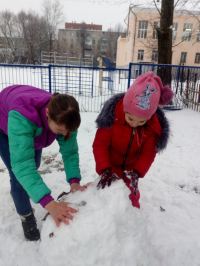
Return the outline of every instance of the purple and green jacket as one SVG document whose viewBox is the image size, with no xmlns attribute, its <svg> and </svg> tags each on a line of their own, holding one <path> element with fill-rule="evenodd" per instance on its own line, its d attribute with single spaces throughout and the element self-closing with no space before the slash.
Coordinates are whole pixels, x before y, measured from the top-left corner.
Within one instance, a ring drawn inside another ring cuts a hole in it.
<svg viewBox="0 0 200 266">
<path fill-rule="evenodd" d="M 35 158 L 35 150 L 41 149 L 49 146 L 56 139 L 60 147 L 60 152 L 62 155 L 67 181 L 71 183 L 70 179 L 76 178 L 81 179 L 79 164 L 79 159 L 77 139 L 77 131 L 71 133 L 69 140 L 65 141 L 64 136 L 54 134 L 48 127 L 46 115 L 46 109 L 52 94 L 43 90 L 31 86 L 21 85 L 15 85 L 6 88 L 0 92 L 0 129 L 4 131 L 8 136 L 12 170 L 18 180 L 35 203 L 40 202 L 44 207 L 45 203 L 41 201 L 51 201 L 47 198 L 51 192 L 44 182 L 40 175 L 37 171 L 34 156 Z"/>
</svg>

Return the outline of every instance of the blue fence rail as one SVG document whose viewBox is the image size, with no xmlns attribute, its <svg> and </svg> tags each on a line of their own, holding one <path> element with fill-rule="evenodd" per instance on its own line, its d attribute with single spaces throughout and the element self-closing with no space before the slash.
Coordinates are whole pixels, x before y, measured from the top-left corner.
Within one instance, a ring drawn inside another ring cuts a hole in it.
<svg viewBox="0 0 200 266">
<path fill-rule="evenodd" d="M 6 87 L 15 84 L 21 84 L 34 86 L 43 89 L 52 93 L 54 92 L 67 93 L 76 97 L 80 105 L 81 111 L 99 112 L 104 102 L 112 95 L 121 92 L 125 92 L 139 75 L 152 71 L 157 75 L 158 73 L 162 78 L 162 80 L 165 84 L 170 83 L 175 96 L 170 104 L 164 108 L 174 109 L 190 108 L 200 112 L 200 68 L 196 67 L 168 65 L 142 64 L 130 63 L 129 69 L 88 67 L 49 65 L 14 65 L 0 64 L 0 91 Z"/>
<path fill-rule="evenodd" d="M 173 110 L 177 109 L 188 108 L 192 109 L 196 111 L 200 111 L 200 67 L 186 66 L 178 65 L 144 64 L 130 64 L 129 71 L 129 75 L 128 79 L 129 81 L 129 85 L 134 81 L 137 76 L 144 74 L 150 71 L 153 71 L 155 75 L 159 75 L 161 77 L 163 84 L 170 84 L 171 87 L 174 93 L 174 97 L 171 103 L 165 108 L 168 109 L 173 109 Z"/>
</svg>

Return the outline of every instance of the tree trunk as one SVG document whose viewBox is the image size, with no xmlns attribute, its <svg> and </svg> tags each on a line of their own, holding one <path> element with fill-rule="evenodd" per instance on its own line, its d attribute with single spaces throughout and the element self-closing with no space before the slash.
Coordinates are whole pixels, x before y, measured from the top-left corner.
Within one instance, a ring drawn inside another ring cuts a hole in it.
<svg viewBox="0 0 200 266">
<path fill-rule="evenodd" d="M 172 36 L 173 18 L 174 4 L 174 0 L 162 0 L 161 14 L 160 23 L 160 27 L 157 28 L 158 40 L 158 64 L 167 64 L 171 65 L 172 57 Z M 163 85 L 170 84 L 171 84 L 171 67 L 164 66 L 158 68 L 158 74 L 160 77 L 163 83 Z"/>
</svg>

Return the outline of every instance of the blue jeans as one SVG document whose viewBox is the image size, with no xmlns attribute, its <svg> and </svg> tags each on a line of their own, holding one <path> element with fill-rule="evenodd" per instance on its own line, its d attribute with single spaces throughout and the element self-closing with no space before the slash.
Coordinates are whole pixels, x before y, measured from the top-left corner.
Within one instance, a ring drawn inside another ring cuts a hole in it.
<svg viewBox="0 0 200 266">
<path fill-rule="evenodd" d="M 21 215 L 25 215 L 29 214 L 32 210 L 29 197 L 26 191 L 25 190 L 16 178 L 14 174 L 11 169 L 10 154 L 9 150 L 8 137 L 4 132 L 0 130 L 0 157 L 1 157 L 9 172 L 10 177 L 11 191 L 11 192 L 16 209 L 18 214 Z M 35 151 L 35 161 L 37 169 L 39 168 L 41 160 L 42 150 L 42 149 Z"/>
</svg>

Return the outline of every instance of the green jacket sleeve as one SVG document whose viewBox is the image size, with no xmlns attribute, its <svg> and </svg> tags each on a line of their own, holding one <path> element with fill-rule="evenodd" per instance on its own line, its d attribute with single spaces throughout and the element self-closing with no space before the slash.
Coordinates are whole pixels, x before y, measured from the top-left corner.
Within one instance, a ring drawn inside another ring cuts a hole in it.
<svg viewBox="0 0 200 266">
<path fill-rule="evenodd" d="M 62 155 L 63 162 L 67 180 L 69 183 L 69 179 L 73 178 L 77 178 L 81 179 L 79 164 L 79 157 L 77 139 L 77 131 L 71 133 L 70 138 L 69 140 L 65 141 L 65 139 L 62 135 L 58 135 L 57 140 L 59 144 L 60 148 L 60 152 Z"/>
<path fill-rule="evenodd" d="M 11 159 L 11 164 L 12 170 L 15 175 L 17 179 L 23 187 L 34 202 L 37 203 L 43 197 L 51 192 L 50 190 L 43 181 L 41 177 L 37 171 L 35 161 L 34 138 L 42 133 L 42 129 L 37 127 L 34 123 L 27 119 L 18 112 L 16 111 L 10 111 L 8 121 L 8 129 L 9 147 Z"/>
</svg>

